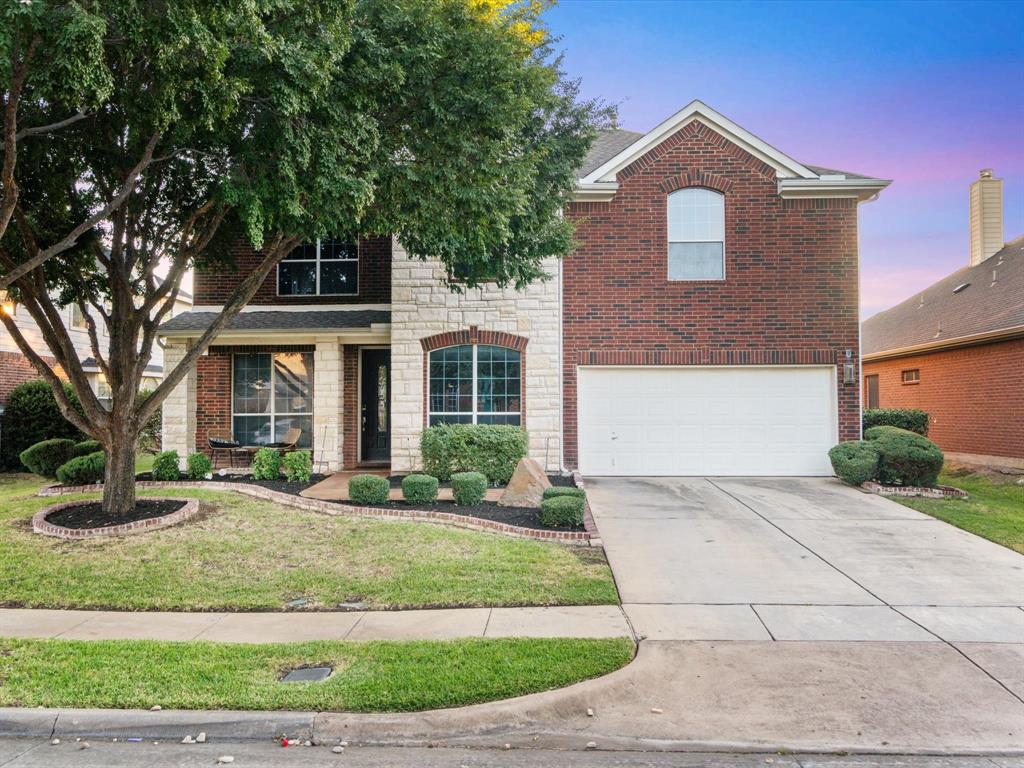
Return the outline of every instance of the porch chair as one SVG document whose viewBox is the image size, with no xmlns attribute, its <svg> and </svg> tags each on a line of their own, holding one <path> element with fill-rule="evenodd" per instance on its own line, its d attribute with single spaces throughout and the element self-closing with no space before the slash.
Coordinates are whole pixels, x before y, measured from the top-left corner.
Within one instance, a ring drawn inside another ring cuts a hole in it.
<svg viewBox="0 0 1024 768">
<path fill-rule="evenodd" d="M 208 434 L 208 445 L 211 451 L 211 457 L 214 470 L 218 465 L 218 456 L 226 453 L 231 467 L 235 467 L 234 458 L 241 448 L 241 443 L 233 439 L 229 432 L 219 431 L 215 431 Z"/>
<path fill-rule="evenodd" d="M 291 427 L 285 434 L 282 440 L 277 442 L 268 443 L 265 447 L 276 449 L 281 453 L 295 449 L 302 435 L 302 429 L 297 427 Z"/>
</svg>

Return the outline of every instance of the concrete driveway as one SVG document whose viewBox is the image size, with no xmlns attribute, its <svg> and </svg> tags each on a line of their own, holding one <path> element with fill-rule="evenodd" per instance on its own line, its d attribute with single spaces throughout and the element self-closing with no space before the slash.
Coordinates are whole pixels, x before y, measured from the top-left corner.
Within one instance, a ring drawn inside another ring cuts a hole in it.
<svg viewBox="0 0 1024 768">
<path fill-rule="evenodd" d="M 1024 643 L 1024 556 L 879 496 L 865 494 L 827 478 L 588 478 L 586 483 L 594 514 L 628 615 L 638 633 L 651 639 L 688 640 L 928 641 L 1000 643 Z"/>
</svg>

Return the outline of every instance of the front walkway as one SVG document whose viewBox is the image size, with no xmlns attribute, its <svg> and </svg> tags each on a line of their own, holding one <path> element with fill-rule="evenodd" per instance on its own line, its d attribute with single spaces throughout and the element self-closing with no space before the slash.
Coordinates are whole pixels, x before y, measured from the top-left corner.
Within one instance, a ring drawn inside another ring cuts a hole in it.
<svg viewBox="0 0 1024 768">
<path fill-rule="evenodd" d="M 284 643 L 327 640 L 438 640 L 475 637 L 585 638 L 632 637 L 631 632 L 619 606 L 567 606 L 563 607 L 479 608 L 393 611 L 225 613 L 128 612 L 30 609 L 0 609 L 0 637 L 54 638 L 84 640 L 136 640 L 187 641 L 196 640 L 239 643 Z"/>
</svg>

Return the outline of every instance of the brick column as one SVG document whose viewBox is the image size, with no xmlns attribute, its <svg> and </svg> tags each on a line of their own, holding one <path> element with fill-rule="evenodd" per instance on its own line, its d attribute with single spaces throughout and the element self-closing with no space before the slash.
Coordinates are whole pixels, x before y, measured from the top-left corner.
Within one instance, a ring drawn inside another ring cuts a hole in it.
<svg viewBox="0 0 1024 768">
<path fill-rule="evenodd" d="M 343 348 L 336 338 L 317 339 L 314 356 L 313 417 L 314 471 L 336 471 L 342 468 L 344 440 L 343 423 L 344 412 L 343 363 Z"/>
<path fill-rule="evenodd" d="M 183 467 L 188 455 L 196 452 L 197 406 L 196 369 L 194 365 L 175 389 L 171 391 L 162 404 L 162 450 L 177 450 Z M 185 342 L 169 341 L 164 350 L 164 370 L 168 372 L 174 369 L 185 355 L 188 349 Z"/>
</svg>

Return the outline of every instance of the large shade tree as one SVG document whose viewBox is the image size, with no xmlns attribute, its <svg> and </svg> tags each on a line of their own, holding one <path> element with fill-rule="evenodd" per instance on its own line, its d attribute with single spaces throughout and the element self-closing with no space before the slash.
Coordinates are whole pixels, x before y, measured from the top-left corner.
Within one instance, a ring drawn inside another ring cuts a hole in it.
<svg viewBox="0 0 1024 768">
<path fill-rule="evenodd" d="M 521 285 L 543 276 L 541 261 L 571 249 L 573 227 L 559 216 L 596 127 L 607 117 L 601 105 L 580 99 L 576 84 L 564 79 L 544 33 L 537 4 L 462 0 L 113 0 L 71 3 L 21 0 L 0 33 L 5 106 L 16 102 L 23 142 L 3 148 L 17 183 L 2 190 L 12 224 L 0 237 L 0 274 L 12 275 L 10 290 L 39 326 L 53 360 L 63 369 L 82 405 L 73 410 L 57 373 L 26 340 L 12 319 L 0 312 L 0 320 L 47 381 L 68 420 L 103 444 L 106 456 L 103 507 L 112 514 L 127 514 L 135 504 L 134 453 L 143 424 L 285 255 L 299 243 L 321 237 L 394 232 L 413 256 L 438 258 L 471 284 L 483 273 L 503 284 Z M 184 274 L 197 263 L 232 270 L 229 243 L 245 237 L 263 256 L 256 268 L 239 277 L 220 314 L 148 399 L 137 394 L 160 324 L 173 308 Z M 75 303 L 85 318 L 93 353 L 112 390 L 107 410 L 91 390 L 58 309 Z M 54 44 L 73 34 L 89 45 Z M 109 344 L 100 345 L 102 323 L 109 333 Z M 58 86 L 61 75 L 77 87 Z"/>
</svg>

